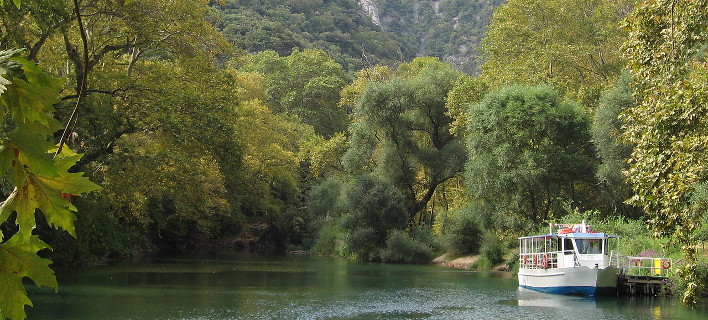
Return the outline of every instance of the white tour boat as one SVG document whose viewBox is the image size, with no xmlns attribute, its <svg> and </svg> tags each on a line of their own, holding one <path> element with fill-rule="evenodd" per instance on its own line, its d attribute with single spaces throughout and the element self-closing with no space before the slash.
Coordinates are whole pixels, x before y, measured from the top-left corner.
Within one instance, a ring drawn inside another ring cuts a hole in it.
<svg viewBox="0 0 708 320">
<path fill-rule="evenodd" d="M 588 225 L 583 220 L 582 224 L 550 224 L 548 235 L 521 237 L 519 258 L 520 268 L 518 274 L 519 286 L 539 291 L 558 294 L 582 294 L 592 296 L 599 294 L 615 292 L 619 271 L 618 264 L 619 254 L 611 250 L 610 245 L 617 245 L 620 237 L 610 235 L 600 232 L 591 231 Z M 554 227 L 558 228 L 557 232 L 553 232 Z"/>
</svg>

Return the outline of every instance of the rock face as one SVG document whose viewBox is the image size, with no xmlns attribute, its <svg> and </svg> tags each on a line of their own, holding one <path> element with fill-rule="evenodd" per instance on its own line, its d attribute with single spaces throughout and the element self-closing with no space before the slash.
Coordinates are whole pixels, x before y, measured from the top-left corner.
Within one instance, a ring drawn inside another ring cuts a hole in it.
<svg viewBox="0 0 708 320">
<path fill-rule="evenodd" d="M 359 0 L 359 3 L 367 14 L 370 16 L 374 24 L 379 25 L 377 26 L 382 26 L 381 23 L 379 13 L 379 9 L 377 5 L 374 0 Z"/>
<path fill-rule="evenodd" d="M 493 9 L 500 5 L 505 0 L 358 0 L 359 4 L 374 23 L 384 31 L 396 34 L 405 40 L 404 46 L 408 48 L 416 56 L 434 56 L 451 63 L 461 70 L 471 74 L 478 72 L 480 50 L 479 46 L 491 18 Z"/>
</svg>

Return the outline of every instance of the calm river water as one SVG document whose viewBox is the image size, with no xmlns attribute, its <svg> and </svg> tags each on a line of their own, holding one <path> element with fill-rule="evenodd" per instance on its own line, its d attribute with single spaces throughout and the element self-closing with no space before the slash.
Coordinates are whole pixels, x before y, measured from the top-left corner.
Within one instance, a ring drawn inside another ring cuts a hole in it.
<svg viewBox="0 0 708 320">
<path fill-rule="evenodd" d="M 298 256 L 272 257 L 247 256 L 230 259 L 159 259 L 146 263 L 118 265 L 59 273 L 60 293 L 28 286 L 35 308 L 28 308 L 28 319 L 314 319 L 589 319 L 708 319 L 708 303 L 696 309 L 683 308 L 677 299 L 644 297 L 622 298 L 592 298 L 543 294 L 518 288 L 516 278 L 504 273 L 468 272 L 433 266 L 424 266 L 357 263 L 330 257 Z"/>
</svg>

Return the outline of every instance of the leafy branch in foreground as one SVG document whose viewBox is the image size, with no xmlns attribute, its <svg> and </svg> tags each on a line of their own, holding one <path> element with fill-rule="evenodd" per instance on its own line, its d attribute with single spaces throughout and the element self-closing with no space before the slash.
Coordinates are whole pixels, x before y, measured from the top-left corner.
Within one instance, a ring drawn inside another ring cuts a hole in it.
<svg viewBox="0 0 708 320">
<path fill-rule="evenodd" d="M 700 299 L 704 284 L 698 275 L 697 256 L 693 237 L 701 227 L 701 217 L 706 213 L 704 206 L 697 205 L 696 190 L 708 180 L 708 94 L 708 66 L 706 60 L 708 33 L 708 1 L 651 0 L 643 2 L 627 19 L 629 37 L 625 45 L 629 59 L 629 68 L 632 73 L 637 91 L 638 105 L 625 111 L 624 118 L 627 139 L 636 145 L 629 161 L 628 180 L 636 194 L 631 200 L 645 210 L 650 216 L 653 229 L 657 234 L 669 236 L 682 247 L 686 262 L 680 270 L 679 275 L 688 284 L 682 300 L 686 305 L 695 305 Z"/>
<path fill-rule="evenodd" d="M 49 225 L 63 229 L 75 236 L 74 225 L 76 209 L 70 201 L 71 196 L 83 194 L 100 188 L 79 173 L 70 173 L 69 169 L 82 157 L 66 148 L 55 157 L 57 147 L 50 142 L 53 133 L 62 128 L 60 124 L 52 115 L 62 86 L 62 81 L 49 75 L 28 60 L 16 57 L 20 50 L 0 51 L 0 109 L 4 126 L 0 131 L 0 174 L 4 175 L 15 188 L 0 206 L 0 224 L 8 221 L 16 212 L 14 223 L 19 227 L 18 232 L 5 241 L 5 235 L 0 232 L 0 318 L 22 319 L 26 317 L 23 305 L 32 305 L 21 282 L 24 277 L 29 277 L 36 285 L 58 288 L 53 271 L 49 268 L 50 260 L 40 258 L 37 252 L 51 247 L 32 234 L 36 225 L 35 214 L 37 210 L 42 212 Z"/>
</svg>

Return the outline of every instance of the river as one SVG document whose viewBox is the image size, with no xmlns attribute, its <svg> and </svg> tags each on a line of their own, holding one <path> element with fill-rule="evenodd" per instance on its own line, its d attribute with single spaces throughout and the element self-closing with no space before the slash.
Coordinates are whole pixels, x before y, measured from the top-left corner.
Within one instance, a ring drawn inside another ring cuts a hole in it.
<svg viewBox="0 0 708 320">
<path fill-rule="evenodd" d="M 268 257 L 250 255 L 226 259 L 164 258 L 141 263 L 120 264 L 79 270 L 57 272 L 60 288 L 59 292 L 27 286 L 35 306 L 27 309 L 29 319 L 305 319 L 610 319 L 708 319 L 708 304 L 704 303 L 694 310 L 681 306 L 678 299 L 646 297 L 610 297 L 594 298 L 545 294 L 518 288 L 516 278 L 506 273 L 470 272 L 435 266 L 400 265 L 353 262 L 339 258 L 308 256 Z"/>
</svg>

